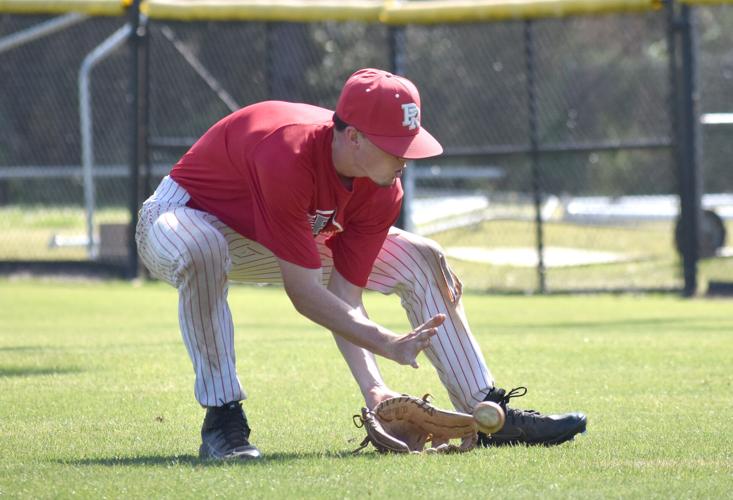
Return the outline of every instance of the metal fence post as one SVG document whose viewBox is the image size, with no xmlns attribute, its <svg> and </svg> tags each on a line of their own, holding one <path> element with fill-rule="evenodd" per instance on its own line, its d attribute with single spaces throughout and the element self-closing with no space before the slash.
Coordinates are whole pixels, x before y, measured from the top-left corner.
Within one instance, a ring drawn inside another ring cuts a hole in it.
<svg viewBox="0 0 733 500">
<path fill-rule="evenodd" d="M 694 12 L 690 6 L 686 5 L 677 6 L 673 0 L 669 0 L 667 6 L 670 35 L 669 40 L 672 80 L 673 129 L 680 201 L 680 220 L 683 238 L 683 262 L 684 286 L 683 295 L 689 297 L 695 294 L 698 286 L 697 273 L 697 265 L 699 258 L 700 224 L 702 213 L 701 203 L 702 195 L 702 175 L 700 157 L 700 129 L 697 106 L 699 97 L 697 84 L 696 37 L 694 21 Z"/>
<path fill-rule="evenodd" d="M 401 26 L 391 26 L 388 30 L 390 55 L 391 72 L 397 75 L 405 76 L 406 69 L 405 58 L 405 51 L 406 39 L 405 28 Z M 407 203 L 411 203 L 413 193 L 407 191 L 414 183 L 409 186 L 407 182 L 402 182 L 403 191 L 404 193 L 402 209 L 395 224 L 396 227 L 406 230 L 410 230 L 410 221 L 408 220 L 411 207 L 407 207 Z"/>
<path fill-rule="evenodd" d="M 142 19 L 144 23 L 142 27 L 140 54 L 141 59 L 140 64 L 141 71 L 140 80 L 140 114 L 139 118 L 141 126 L 140 135 L 142 156 L 141 160 L 144 167 L 142 187 L 143 198 L 147 198 L 151 194 L 154 189 L 152 182 L 153 177 L 150 146 L 150 57 L 151 33 L 149 29 L 147 17 Z"/>
<path fill-rule="evenodd" d="M 537 269 L 538 285 L 538 292 L 543 295 L 546 291 L 546 270 L 544 260 L 544 232 L 542 214 L 542 188 L 539 144 L 538 117 L 536 89 L 534 44 L 533 33 L 533 23 L 530 19 L 524 22 L 525 55 L 527 78 L 528 120 L 530 148 L 530 157 L 532 177 L 532 188 L 535 216 L 536 239 L 538 259 Z"/>
<path fill-rule="evenodd" d="M 96 209 L 96 187 L 94 177 L 94 140 L 91 83 L 91 74 L 95 66 L 124 44 L 130 35 L 132 28 L 128 22 L 107 38 L 85 57 L 79 71 L 79 105 L 81 156 L 87 240 L 87 255 L 92 260 L 97 260 L 100 243 L 94 234 L 95 230 L 94 218 Z"/>
<path fill-rule="evenodd" d="M 144 101 L 141 97 L 141 61 L 140 52 L 142 45 L 141 41 L 140 8 L 140 0 L 134 0 L 129 8 L 131 31 L 129 40 L 130 52 L 130 70 L 129 91 L 130 97 L 129 180 L 128 207 L 130 215 L 130 224 L 128 230 L 128 252 L 127 275 L 130 279 L 138 277 L 139 271 L 138 257 L 135 240 L 135 229 L 138 218 L 140 183 L 140 165 L 142 157 L 141 150 L 143 143 L 140 136 L 142 132 L 140 106 Z"/>
</svg>

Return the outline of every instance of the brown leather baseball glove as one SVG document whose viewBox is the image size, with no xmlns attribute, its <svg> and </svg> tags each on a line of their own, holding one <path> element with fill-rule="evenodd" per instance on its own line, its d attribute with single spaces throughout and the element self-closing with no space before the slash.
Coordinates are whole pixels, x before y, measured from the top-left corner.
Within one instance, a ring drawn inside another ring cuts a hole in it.
<svg viewBox="0 0 733 500">
<path fill-rule="evenodd" d="M 477 424 L 473 416 L 468 414 L 438 409 L 429 402 L 429 394 L 421 398 L 405 395 L 383 401 L 372 410 L 363 407 L 360 415 L 354 415 L 353 419 L 356 426 L 365 428 L 367 435 L 355 453 L 360 451 L 371 443 L 380 453 L 418 453 L 422 452 L 433 453 L 452 453 L 469 451 L 475 447 L 477 440 Z M 450 443 L 450 439 L 461 439 L 460 445 Z M 425 448 L 427 442 L 431 443 L 429 447 Z"/>
</svg>

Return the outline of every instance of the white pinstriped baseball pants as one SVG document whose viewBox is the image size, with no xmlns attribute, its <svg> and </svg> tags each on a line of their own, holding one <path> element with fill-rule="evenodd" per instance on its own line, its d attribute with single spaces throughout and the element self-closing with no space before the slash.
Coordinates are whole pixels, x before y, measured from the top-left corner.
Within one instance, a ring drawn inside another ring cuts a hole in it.
<svg viewBox="0 0 733 500">
<path fill-rule="evenodd" d="M 202 406 L 213 406 L 247 398 L 236 373 L 232 318 L 227 301 L 228 282 L 282 283 L 279 267 L 273 254 L 263 246 L 241 236 L 213 215 L 187 207 L 188 192 L 167 176 L 141 209 L 136 234 L 139 255 L 152 275 L 176 287 L 179 293 L 179 325 L 195 374 L 195 397 Z M 434 366 L 456 409 L 469 413 L 475 404 L 482 401 L 494 382 L 479 347 L 470 330 L 461 302 L 461 284 L 448 267 L 440 247 L 433 241 L 392 227 L 376 260 L 366 288 L 386 294 L 397 293 L 413 327 L 420 325 L 436 314 L 445 313 L 447 317 L 425 354 Z M 332 257 L 322 238 L 317 238 L 323 266 L 323 280 L 327 283 L 332 267 Z"/>
</svg>

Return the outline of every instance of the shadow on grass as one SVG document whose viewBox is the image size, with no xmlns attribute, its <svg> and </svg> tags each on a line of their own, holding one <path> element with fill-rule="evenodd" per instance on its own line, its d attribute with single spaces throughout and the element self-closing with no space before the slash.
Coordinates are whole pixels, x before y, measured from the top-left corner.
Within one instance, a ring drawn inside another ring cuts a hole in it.
<svg viewBox="0 0 733 500">
<path fill-rule="evenodd" d="M 236 465 L 237 466 L 265 466 L 302 460 L 323 459 L 350 459 L 358 457 L 369 459 L 379 458 L 380 454 L 370 452 L 366 453 L 354 454 L 350 451 L 335 452 L 331 451 L 322 452 L 314 451 L 313 452 L 291 453 L 276 452 L 263 454 L 263 458 L 259 460 L 234 460 L 226 461 L 202 460 L 194 455 L 183 455 L 179 456 L 173 455 L 155 455 L 132 457 L 95 458 L 71 460 L 56 460 L 57 463 L 66 465 L 89 466 L 108 466 L 112 467 L 123 466 L 158 466 L 162 467 L 179 466 L 194 466 L 215 467 Z"/>
<path fill-rule="evenodd" d="M 48 347 L 40 346 L 20 345 L 22 346 L 6 346 L 0 347 L 0 352 L 18 352 L 39 351 L 43 351 L 48 349 Z"/>
<path fill-rule="evenodd" d="M 79 373 L 84 371 L 77 367 L 42 367 L 36 366 L 4 367 L 0 366 L 0 378 L 5 377 L 21 377 L 34 376 L 59 375 Z"/>
</svg>

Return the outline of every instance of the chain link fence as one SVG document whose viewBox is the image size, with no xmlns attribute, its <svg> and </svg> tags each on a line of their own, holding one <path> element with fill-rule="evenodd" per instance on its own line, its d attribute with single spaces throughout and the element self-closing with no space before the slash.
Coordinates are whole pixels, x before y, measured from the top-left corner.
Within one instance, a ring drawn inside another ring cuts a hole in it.
<svg viewBox="0 0 733 500">
<path fill-rule="evenodd" d="M 454 265 L 480 289 L 535 290 L 538 285 L 537 231 L 532 181 L 535 168 L 543 198 L 537 200 L 545 222 L 543 229 L 545 279 L 548 290 L 599 288 L 677 287 L 676 256 L 671 245 L 669 222 L 609 218 L 606 206 L 590 211 L 591 206 L 622 195 L 650 195 L 675 192 L 674 168 L 668 145 L 671 128 L 665 20 L 655 15 L 592 17 L 415 30 L 415 38 L 425 38 L 424 46 L 445 46 L 438 58 L 453 63 L 437 67 L 448 74 L 456 69 L 459 81 L 471 82 L 466 88 L 459 84 L 461 98 L 455 106 L 455 89 L 428 88 L 426 99 L 442 118 L 436 132 L 455 155 L 449 154 L 441 168 L 479 163 L 495 168 L 497 177 L 472 186 L 459 178 L 453 181 L 453 196 L 463 188 L 465 192 L 484 197 L 480 224 L 434 234 L 455 260 Z M 420 187 L 424 188 L 427 201 L 446 187 L 438 178 L 419 183 L 415 196 L 420 198 Z M 419 81 L 431 81 L 433 65 L 414 60 L 410 67 Z M 441 40 L 471 39 L 465 48 Z M 651 230 L 664 235 L 663 242 L 646 237 Z M 630 267 L 639 267 L 642 261 L 648 262 L 644 272 L 629 272 Z M 463 156 L 473 150 L 484 155 Z"/>
<path fill-rule="evenodd" d="M 124 19 L 110 18 L 80 18 L 65 28 L 15 46 L 7 44 L 0 54 L 0 80 L 3 86 L 0 102 L 0 260 L 8 262 L 27 261 L 84 261 L 89 259 L 82 163 L 79 87 L 80 74 L 86 57 L 101 43 L 124 24 Z M 94 153 L 94 182 L 96 194 L 95 220 L 101 224 L 128 223 L 130 214 L 125 210 L 129 117 L 127 86 L 129 63 L 126 50 L 120 48 L 98 63 L 91 73 L 91 101 Z M 53 22 L 56 18 L 45 16 L 18 16 L 2 15 L 0 19 L 0 36 L 3 40 Z M 126 250 L 115 250 L 117 261 Z"/>
<path fill-rule="evenodd" d="M 699 31 L 699 70 L 700 110 L 703 124 L 701 130 L 702 139 L 703 207 L 713 212 L 718 218 L 705 218 L 718 236 L 715 242 L 723 240 L 714 257 L 701 261 L 701 270 L 709 283 L 717 283 L 730 292 L 729 284 L 733 282 L 733 5 L 695 8 L 699 25 L 705 27 Z M 724 228 L 721 233 L 714 229 L 720 224 Z"/>
<path fill-rule="evenodd" d="M 671 86 L 667 20 L 663 12 L 471 24 L 394 27 L 359 22 L 281 23 L 148 21 L 149 63 L 149 192 L 194 139 L 232 109 L 266 99 L 301 101 L 333 108 L 344 80 L 358 67 L 399 68 L 422 89 L 424 126 L 446 146 L 444 156 L 411 164 L 406 179 L 405 225 L 440 242 L 468 289 L 498 291 L 573 290 L 624 289 L 681 289 L 682 279 L 674 238 L 679 189 L 672 145 Z M 96 64 L 91 74 L 95 193 L 94 240 L 101 246 L 98 256 L 89 253 L 81 152 L 78 78 L 85 57 L 126 22 L 119 18 L 89 18 L 59 32 L 0 53 L 0 71 L 7 90 L 0 97 L 0 224 L 3 228 L 0 260 L 123 261 L 125 248 L 110 230 L 128 224 L 129 54 L 123 46 Z M 733 6 L 697 8 L 701 105 L 704 114 L 729 112 L 733 83 Z M 730 230 L 733 183 L 729 158 L 733 125 L 703 127 L 706 192 L 721 196 L 705 198 Z M 716 279 L 733 280 L 733 266 L 722 244 L 717 256 L 702 263 L 705 273 Z M 0 17 L 0 38 L 18 32 L 50 18 L 7 15 Z M 543 245 L 542 262 L 538 262 L 538 237 Z M 536 211 L 541 213 L 544 225 L 537 227 Z"/>
</svg>

